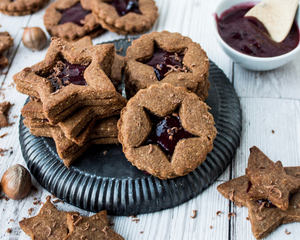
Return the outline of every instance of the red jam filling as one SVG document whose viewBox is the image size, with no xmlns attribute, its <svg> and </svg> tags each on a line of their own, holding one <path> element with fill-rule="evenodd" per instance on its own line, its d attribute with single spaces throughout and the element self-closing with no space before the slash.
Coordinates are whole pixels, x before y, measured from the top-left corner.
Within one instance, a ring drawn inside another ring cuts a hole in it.
<svg viewBox="0 0 300 240">
<path fill-rule="evenodd" d="M 173 52 L 168 52 L 163 49 L 160 48 L 156 48 L 154 52 L 154 53 L 153 57 L 148 60 L 148 61 L 144 63 L 152 67 L 153 67 L 154 70 L 156 74 L 158 80 L 161 81 L 169 72 L 176 71 L 185 71 L 185 69 L 182 62 L 185 54 L 183 52 L 179 53 Z"/>
<path fill-rule="evenodd" d="M 145 145 L 152 144 L 157 144 L 163 149 L 166 154 L 170 156 L 174 153 L 175 147 L 180 140 L 190 138 L 194 136 L 183 128 L 178 114 L 174 114 L 170 116 L 164 117 L 160 117 L 150 114 L 149 115 L 153 125 L 151 132 L 146 140 Z"/>
<path fill-rule="evenodd" d="M 63 23 L 71 22 L 80 26 L 83 26 L 84 24 L 84 20 L 86 16 L 87 15 L 91 13 L 91 11 L 86 10 L 82 8 L 82 6 L 80 2 L 79 2 L 67 9 L 60 10 L 60 12 L 62 15 L 62 17 L 60 21 L 60 25 L 65 24 Z"/>
<path fill-rule="evenodd" d="M 114 1 L 110 2 L 110 5 L 114 6 L 119 16 L 123 16 L 127 14 L 128 13 L 133 12 L 138 14 L 142 14 L 139 9 L 138 0 L 112 0 Z"/>
<path fill-rule="evenodd" d="M 46 79 L 50 80 L 54 87 L 54 92 L 59 89 L 70 84 L 81 85 L 87 85 L 87 84 L 84 78 L 84 72 L 86 68 L 87 68 L 89 64 L 85 64 L 81 65 L 77 64 L 72 64 L 66 60 L 62 60 L 62 61 L 57 62 L 51 73 Z"/>
<path fill-rule="evenodd" d="M 267 30 L 263 24 L 257 19 L 253 17 L 243 17 L 254 5 L 254 4 L 247 3 L 245 4 L 236 5 L 221 14 L 220 18 L 216 17 L 218 28 L 219 33 L 222 39 L 231 47 L 240 52 L 251 56 L 260 57 L 273 57 L 277 56 L 282 55 L 291 51 L 297 47 L 299 43 L 299 30 L 295 21 L 288 35 L 285 40 L 279 43 L 275 42 L 270 36 Z"/>
</svg>

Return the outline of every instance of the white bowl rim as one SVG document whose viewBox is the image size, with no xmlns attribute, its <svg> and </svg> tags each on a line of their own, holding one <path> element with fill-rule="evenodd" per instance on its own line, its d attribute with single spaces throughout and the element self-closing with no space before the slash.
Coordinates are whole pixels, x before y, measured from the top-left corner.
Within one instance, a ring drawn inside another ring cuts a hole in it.
<svg viewBox="0 0 300 240">
<path fill-rule="evenodd" d="M 218 4 L 217 4 L 213 13 L 214 25 L 214 33 L 217 38 L 222 45 L 230 51 L 233 52 L 239 56 L 249 60 L 254 60 L 263 62 L 267 62 L 271 60 L 279 60 L 283 58 L 287 58 L 291 55 L 293 55 L 299 51 L 300 49 L 300 33 L 299 22 L 296 15 L 296 17 L 295 17 L 299 33 L 299 42 L 296 48 L 295 48 L 289 52 L 278 56 L 270 57 L 257 57 L 248 55 L 240 52 L 229 46 L 221 37 L 218 30 L 216 18 L 216 13 L 219 6 L 224 0 L 220 0 Z M 296 14 L 300 14 L 300 4 L 298 7 L 298 13 L 296 13 Z M 246 0 L 243 2 L 251 2 L 253 3 L 254 1 Z M 257 2 L 262 2 L 260 1 L 255 1 Z M 223 12 L 227 10 L 226 8 Z"/>
</svg>

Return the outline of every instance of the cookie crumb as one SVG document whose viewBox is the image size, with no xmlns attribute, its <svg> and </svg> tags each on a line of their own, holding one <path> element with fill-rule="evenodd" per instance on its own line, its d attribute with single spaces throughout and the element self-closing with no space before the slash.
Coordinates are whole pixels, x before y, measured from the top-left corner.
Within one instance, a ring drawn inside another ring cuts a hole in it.
<svg viewBox="0 0 300 240">
<path fill-rule="evenodd" d="M 193 210 L 193 215 L 189 216 L 193 219 L 196 218 L 197 212 L 197 210 Z"/>
<path fill-rule="evenodd" d="M 232 212 L 231 211 L 228 215 L 228 218 L 231 219 L 231 215 L 232 216 L 236 217 L 236 214 Z"/>
<path fill-rule="evenodd" d="M 210 228 L 211 229 L 214 227 L 211 225 Z"/>
<path fill-rule="evenodd" d="M 217 210 L 216 215 L 220 217 L 221 216 L 219 215 L 224 213 L 222 211 L 218 211 Z"/>
<path fill-rule="evenodd" d="M 14 222 L 14 220 L 12 219 L 8 220 L 11 222 Z"/>
<path fill-rule="evenodd" d="M 273 135 L 275 132 L 273 129 L 272 131 Z"/>
<path fill-rule="evenodd" d="M 143 234 L 143 231 L 141 231 L 140 234 Z"/>
<path fill-rule="evenodd" d="M 12 231 L 11 228 L 8 228 L 6 232 L 9 233 L 13 232 Z"/>
<path fill-rule="evenodd" d="M 245 217 L 247 218 L 245 219 L 249 221 L 250 220 L 249 217 Z"/>
<path fill-rule="evenodd" d="M 286 229 L 285 228 L 285 233 L 286 235 L 290 235 L 292 233 L 290 232 Z"/>
</svg>

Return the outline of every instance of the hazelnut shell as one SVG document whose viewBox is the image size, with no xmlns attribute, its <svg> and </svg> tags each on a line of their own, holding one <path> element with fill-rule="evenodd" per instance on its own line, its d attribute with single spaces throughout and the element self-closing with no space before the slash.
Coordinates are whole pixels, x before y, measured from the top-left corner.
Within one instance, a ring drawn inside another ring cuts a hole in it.
<svg viewBox="0 0 300 240">
<path fill-rule="evenodd" d="M 2 177 L 1 182 L 1 186 L 3 190 L 3 191 L 8 197 L 12 199 L 17 200 L 21 199 L 28 195 L 31 189 L 31 178 L 30 174 L 27 169 L 22 166 L 18 164 L 17 164 L 6 170 L 6 171 Z"/>
</svg>

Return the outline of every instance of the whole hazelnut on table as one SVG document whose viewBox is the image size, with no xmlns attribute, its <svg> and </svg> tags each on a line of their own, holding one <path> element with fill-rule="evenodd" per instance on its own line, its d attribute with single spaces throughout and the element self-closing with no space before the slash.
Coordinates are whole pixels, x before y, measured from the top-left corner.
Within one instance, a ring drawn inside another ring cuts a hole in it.
<svg viewBox="0 0 300 240">
<path fill-rule="evenodd" d="M 24 32 L 22 37 L 22 41 L 25 47 L 26 47 L 32 50 L 36 51 L 40 50 L 44 47 L 47 42 L 47 38 L 45 34 L 41 28 L 37 27 L 28 27 L 24 29 Z"/>
<path fill-rule="evenodd" d="M 6 171 L 2 177 L 1 182 L 2 189 L 5 194 L 10 198 L 14 200 L 19 200 L 27 196 L 31 189 L 31 178 L 30 174 L 27 169 L 22 166 L 18 164 L 17 164 L 6 170 Z"/>
</svg>

